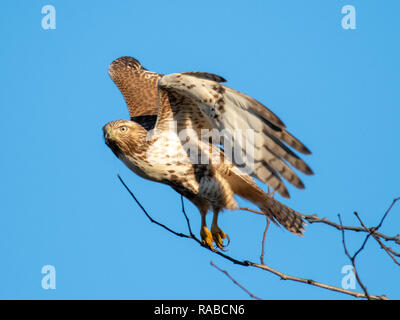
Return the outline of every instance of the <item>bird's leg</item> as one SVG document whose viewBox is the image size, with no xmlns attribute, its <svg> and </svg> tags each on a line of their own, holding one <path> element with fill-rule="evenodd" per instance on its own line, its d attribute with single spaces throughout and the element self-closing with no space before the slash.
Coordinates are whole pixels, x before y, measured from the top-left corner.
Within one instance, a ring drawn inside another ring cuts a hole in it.
<svg viewBox="0 0 400 320">
<path fill-rule="evenodd" d="M 203 211 L 203 210 L 199 213 L 201 213 L 201 226 L 200 235 L 202 240 L 202 244 L 212 250 L 214 250 L 213 242 L 213 238 L 211 233 L 207 226 L 206 221 L 206 217 L 207 211 Z"/>
<path fill-rule="evenodd" d="M 229 238 L 219 227 L 217 223 L 218 218 L 219 210 L 214 210 L 213 220 L 212 221 L 211 232 L 213 240 L 219 249 L 224 250 L 227 245 L 229 245 L 230 240 L 229 239 Z M 223 239 L 225 239 L 225 237 L 228 241 L 228 242 L 225 246 L 223 243 Z"/>
</svg>

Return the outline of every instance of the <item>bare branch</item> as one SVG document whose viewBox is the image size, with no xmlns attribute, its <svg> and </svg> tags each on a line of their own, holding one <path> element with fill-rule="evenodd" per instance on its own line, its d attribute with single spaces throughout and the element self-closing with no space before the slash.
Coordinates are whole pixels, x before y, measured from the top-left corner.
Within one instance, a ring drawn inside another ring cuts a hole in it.
<svg viewBox="0 0 400 320">
<path fill-rule="evenodd" d="M 317 214 L 310 215 L 302 214 L 302 217 L 306 220 L 311 224 L 316 223 L 321 223 L 326 224 L 335 228 L 339 230 L 348 230 L 358 232 L 369 232 L 364 229 L 365 228 L 359 227 L 349 226 L 341 225 L 331 221 L 326 218 L 321 218 L 316 215 Z M 400 233 L 395 236 L 388 236 L 384 234 L 375 231 L 375 235 L 380 238 L 384 239 L 386 241 L 394 241 L 395 243 L 400 245 Z M 396 255 L 400 256 L 400 254 L 392 252 Z"/>
<path fill-rule="evenodd" d="M 265 214 L 263 212 L 256 210 L 245 207 L 239 207 L 239 210 L 241 210 L 250 212 L 265 216 Z"/>
<path fill-rule="evenodd" d="M 357 281 L 363 290 L 368 300 L 372 300 L 369 294 L 368 293 L 367 289 L 361 280 L 358 274 L 358 272 L 355 264 L 355 260 L 358 254 L 364 249 L 366 242 L 367 242 L 370 235 L 371 234 L 367 235 L 361 247 L 356 252 L 353 256 L 350 255 L 346 245 L 345 236 L 345 231 L 342 227 L 341 231 L 342 235 L 342 241 L 344 249 L 346 255 L 350 260 L 352 264 L 353 268 L 353 271 L 356 277 Z M 342 222 L 340 214 L 338 216 L 340 223 L 342 226 Z"/>
<path fill-rule="evenodd" d="M 258 297 L 253 294 L 243 286 L 234 279 L 227 271 L 222 269 L 217 266 L 211 261 L 210 262 L 211 266 L 215 267 L 218 270 L 225 274 L 228 278 L 232 280 L 232 282 L 242 289 L 244 291 L 251 297 L 257 300 L 262 300 L 262 299 Z"/>
<path fill-rule="evenodd" d="M 283 280 L 289 280 L 306 284 L 341 293 L 353 296 L 359 298 L 367 298 L 367 296 L 363 293 L 356 292 L 329 285 L 309 279 L 293 276 L 288 275 L 281 272 L 266 265 L 262 265 L 250 262 L 249 261 L 250 266 L 251 266 L 265 270 L 278 276 Z M 374 295 L 369 295 L 370 299 L 379 300 L 390 300 L 384 295 L 378 296 Z"/>
<path fill-rule="evenodd" d="M 270 221 L 268 217 L 266 216 L 265 215 L 266 219 L 266 226 L 263 234 L 262 245 L 262 249 L 260 257 L 260 260 L 261 264 L 265 264 L 264 262 L 265 246 L 266 235 L 270 224 Z"/>
<path fill-rule="evenodd" d="M 118 173 L 118 178 L 123 185 L 144 213 L 151 222 L 156 224 L 160 226 L 170 232 L 180 237 L 189 238 L 192 236 L 177 232 L 162 224 L 155 220 L 149 215 L 145 209 L 137 199 L 135 196 L 127 186 L 124 182 L 120 175 Z"/>
<path fill-rule="evenodd" d="M 382 225 L 386 217 L 389 213 L 396 202 L 400 200 L 400 197 L 394 199 L 389 207 L 385 213 L 377 227 L 374 229 L 378 230 Z"/>
<path fill-rule="evenodd" d="M 360 223 L 366 231 L 368 231 L 371 236 L 376 240 L 381 247 L 381 248 L 385 250 L 395 263 L 400 266 L 400 263 L 395 259 L 390 250 L 391 248 L 388 247 L 384 245 L 380 239 L 374 234 L 375 232 L 375 228 L 367 228 L 361 219 L 357 212 L 354 212 L 355 216 L 356 216 Z"/>
<path fill-rule="evenodd" d="M 265 215 L 266 221 L 266 226 L 264 232 L 263 231 L 262 248 L 260 257 L 260 261 L 264 266 L 265 245 L 267 231 L 268 231 L 270 223 L 270 220 L 267 215 Z M 267 195 L 274 199 L 275 191 L 271 191 L 270 187 L 271 186 L 267 185 L 268 190 Z"/>
<path fill-rule="evenodd" d="M 379 300 L 390 300 L 384 295 L 377 296 L 369 294 L 365 291 L 362 293 L 352 291 L 329 285 L 309 279 L 288 275 L 270 267 L 264 264 L 259 264 L 245 260 L 242 261 L 229 256 L 219 251 L 213 250 L 202 244 L 202 243 L 192 232 L 189 219 L 185 211 L 183 199 L 181 196 L 182 211 L 186 220 L 189 231 L 189 235 L 177 232 L 151 218 L 151 217 L 137 199 L 121 178 L 119 174 L 118 177 L 121 182 L 141 209 L 143 211 L 150 221 L 160 226 L 166 230 L 180 237 L 191 239 L 195 241 L 204 248 L 230 261 L 235 264 L 241 265 L 247 267 L 251 266 L 257 268 L 267 271 L 278 276 L 283 280 L 289 280 L 306 284 L 337 292 L 343 293 L 354 297 Z M 337 229 L 342 230 L 343 234 L 347 228 L 352 229 L 339 224 Z M 378 235 L 380 233 L 373 233 L 376 235 L 385 239 L 385 237 Z M 259 213 L 257 211 L 249 209 L 248 211 Z M 366 232 L 364 228 L 361 231 Z M 364 247 L 366 242 L 365 240 L 363 245 Z M 367 237 L 371 235 L 368 233 Z"/>
</svg>

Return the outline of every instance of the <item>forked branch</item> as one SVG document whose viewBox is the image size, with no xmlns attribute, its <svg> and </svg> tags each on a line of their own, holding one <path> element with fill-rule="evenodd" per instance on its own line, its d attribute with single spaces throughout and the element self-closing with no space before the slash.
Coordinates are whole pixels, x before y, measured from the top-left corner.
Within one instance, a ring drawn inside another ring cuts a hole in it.
<svg viewBox="0 0 400 320">
<path fill-rule="evenodd" d="M 219 251 L 213 250 L 202 244 L 201 240 L 194 235 L 191 228 L 190 221 L 186 213 L 182 196 L 181 198 L 182 212 L 186 220 L 189 234 L 182 233 L 175 231 L 163 224 L 157 221 L 151 217 L 119 175 L 118 176 L 120 181 L 132 197 L 149 220 L 173 234 L 179 237 L 191 239 L 207 250 L 233 263 L 247 267 L 253 267 L 267 271 L 279 277 L 283 280 L 289 280 L 317 287 L 332 291 L 338 292 L 359 298 L 378 300 L 390 300 L 384 295 L 375 295 L 369 294 L 359 278 L 358 274 L 356 270 L 354 261 L 357 256 L 364 248 L 368 238 L 372 236 L 376 241 L 383 239 L 387 241 L 393 241 L 397 244 L 400 244 L 399 235 L 392 237 L 377 232 L 386 217 L 393 206 L 400 198 L 395 199 L 387 211 L 377 227 L 368 229 L 364 224 L 360 227 L 343 226 L 340 219 L 340 224 L 335 223 L 330 221 L 326 218 L 320 218 L 315 215 L 302 215 L 309 223 L 324 223 L 337 229 L 342 231 L 343 240 L 343 244 L 345 248 L 346 255 L 352 260 L 353 265 L 358 282 L 363 289 L 364 293 L 357 292 L 322 283 L 311 279 L 288 275 L 264 264 L 263 258 L 266 229 L 264 233 L 263 242 L 263 250 L 260 258 L 262 263 L 260 264 L 246 260 L 239 260 Z M 344 237 L 345 230 L 367 233 L 367 236 L 359 250 L 352 256 L 348 253 Z M 230 276 L 228 272 L 219 268 L 213 262 L 212 265 L 224 273 L 237 285 L 248 294 L 258 300 L 259 298 L 253 295 L 245 288 Z M 389 249 L 384 251 L 389 252 L 394 253 Z"/>
</svg>

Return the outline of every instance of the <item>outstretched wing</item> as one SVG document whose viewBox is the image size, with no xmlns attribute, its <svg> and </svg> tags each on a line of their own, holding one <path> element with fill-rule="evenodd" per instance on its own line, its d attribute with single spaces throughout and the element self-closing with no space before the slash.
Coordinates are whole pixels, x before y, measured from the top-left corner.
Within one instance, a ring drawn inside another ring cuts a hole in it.
<svg viewBox="0 0 400 320">
<path fill-rule="evenodd" d="M 131 120 L 138 122 L 148 130 L 152 128 L 156 121 L 158 106 L 158 95 L 157 82 L 163 76 L 160 74 L 151 72 L 142 67 L 139 61 L 131 57 L 120 57 L 111 63 L 108 71 L 110 76 L 120 90 L 127 104 Z"/>
<path fill-rule="evenodd" d="M 308 166 L 291 148 L 306 155 L 311 153 L 300 141 L 287 131 L 283 122 L 270 110 L 256 100 L 240 92 L 221 84 L 225 80 L 221 77 L 207 73 L 177 73 L 163 76 L 159 81 L 160 105 L 156 127 L 162 130 L 170 121 L 178 121 L 178 130 L 187 127 L 192 128 L 199 132 L 203 129 L 214 128 L 218 130 L 225 130 L 233 132 L 238 128 L 242 135 L 234 142 L 245 154 L 245 143 L 253 143 L 254 149 L 254 166 L 251 175 L 274 188 L 281 195 L 288 198 L 289 194 L 285 185 L 281 178 L 285 179 L 298 188 L 304 188 L 303 183 L 294 171 L 289 165 L 308 175 L 314 174 Z M 249 140 L 246 128 L 254 131 L 254 140 Z M 230 159 L 235 163 L 235 159 Z"/>
</svg>

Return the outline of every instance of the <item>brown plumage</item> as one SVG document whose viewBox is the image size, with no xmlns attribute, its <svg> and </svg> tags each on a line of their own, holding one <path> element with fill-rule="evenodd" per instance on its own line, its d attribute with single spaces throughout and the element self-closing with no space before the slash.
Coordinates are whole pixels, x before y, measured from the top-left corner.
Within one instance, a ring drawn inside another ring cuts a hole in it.
<svg viewBox="0 0 400 320">
<path fill-rule="evenodd" d="M 313 174 L 307 165 L 291 148 L 304 154 L 311 153 L 301 142 L 288 132 L 284 124 L 275 114 L 253 98 L 222 84 L 226 80 L 221 77 L 210 73 L 192 72 L 164 75 L 148 71 L 134 58 L 122 57 L 111 63 L 109 70 L 109 74 L 121 91 L 127 103 L 131 119 L 109 122 L 103 129 L 106 142 L 113 152 L 133 171 L 144 178 L 169 185 L 196 205 L 202 216 L 201 236 L 204 244 L 213 248 L 213 242 L 222 249 L 224 240 L 227 236 L 217 225 L 218 213 L 225 209 L 231 210 L 239 208 L 234 196 L 239 196 L 253 203 L 274 222 L 299 235 L 304 231 L 304 223 L 300 214 L 267 195 L 253 180 L 252 176 L 269 185 L 284 197 L 290 197 L 282 178 L 299 188 L 304 188 L 304 185 L 290 165 L 306 174 Z M 207 229 L 205 217 L 208 210 L 213 210 L 214 214 L 211 231 Z M 237 159 L 236 154 L 245 154 L 245 166 Z M 212 133 L 204 140 L 203 131 L 220 134 L 217 140 Z M 226 148 L 230 140 L 232 144 L 232 154 Z M 224 150 L 220 149 L 219 144 L 224 144 Z"/>
</svg>

